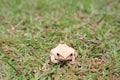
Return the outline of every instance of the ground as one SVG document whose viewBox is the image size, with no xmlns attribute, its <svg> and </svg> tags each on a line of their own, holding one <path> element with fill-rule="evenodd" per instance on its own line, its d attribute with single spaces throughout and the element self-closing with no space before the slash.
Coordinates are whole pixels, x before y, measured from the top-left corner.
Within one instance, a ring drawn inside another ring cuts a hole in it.
<svg viewBox="0 0 120 80">
<path fill-rule="evenodd" d="M 0 80 L 120 80 L 120 0 L 0 0 Z M 76 49 L 78 56 L 76 60 L 76 64 L 67 64 L 67 65 L 48 63 L 50 56 L 50 50 L 58 44 L 61 40 L 65 41 L 68 45 Z"/>
</svg>

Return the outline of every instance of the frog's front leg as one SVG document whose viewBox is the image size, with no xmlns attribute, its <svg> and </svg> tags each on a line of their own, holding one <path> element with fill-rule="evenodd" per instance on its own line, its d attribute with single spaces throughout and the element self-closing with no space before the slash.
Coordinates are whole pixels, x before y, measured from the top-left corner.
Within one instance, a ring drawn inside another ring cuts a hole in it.
<svg viewBox="0 0 120 80">
<path fill-rule="evenodd" d="M 55 63 L 59 63 L 59 61 L 55 59 L 55 56 L 54 55 L 50 55 L 51 57 L 51 62 Z"/>
<path fill-rule="evenodd" d="M 71 64 L 74 64 L 75 62 L 75 58 L 71 58 L 73 59 L 67 63 Z"/>
</svg>

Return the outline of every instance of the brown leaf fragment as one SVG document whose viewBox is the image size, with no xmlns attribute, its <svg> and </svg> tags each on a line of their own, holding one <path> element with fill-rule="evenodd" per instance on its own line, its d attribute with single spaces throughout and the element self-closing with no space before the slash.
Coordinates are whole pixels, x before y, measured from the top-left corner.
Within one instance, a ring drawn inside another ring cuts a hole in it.
<svg viewBox="0 0 120 80">
<path fill-rule="evenodd" d="M 2 46 L 2 50 L 5 52 L 8 52 L 10 50 L 9 46 L 3 44 Z"/>
<path fill-rule="evenodd" d="M 66 80 L 74 80 L 70 78 L 69 78 Z"/>
<path fill-rule="evenodd" d="M 110 76 L 109 74 L 110 80 L 114 80 L 114 75 L 110 74 Z"/>
<path fill-rule="evenodd" d="M 20 74 L 22 71 L 23 70 L 21 65 L 18 65 L 17 69 Z"/>
<path fill-rule="evenodd" d="M 55 76 L 57 76 L 53 73 L 51 77 L 51 80 L 55 80 Z"/>
<path fill-rule="evenodd" d="M 39 67 L 39 71 L 42 72 L 43 72 L 43 71 L 42 67 Z"/>
<path fill-rule="evenodd" d="M 83 73 L 76 73 L 75 75 L 79 77 L 81 79 L 85 77 L 86 75 Z"/>
<path fill-rule="evenodd" d="M 11 29 L 6 30 L 11 34 L 13 34 L 15 30 L 15 28 L 12 24 L 10 28 Z"/>
<path fill-rule="evenodd" d="M 40 13 L 36 13 L 35 16 L 37 20 L 43 17 L 42 16 Z"/>
<path fill-rule="evenodd" d="M 104 20 L 105 16 L 106 15 L 102 16 L 96 24 L 95 27 L 97 28 L 102 21 Z"/>
<path fill-rule="evenodd" d="M 23 69 L 22 66 L 22 61 L 21 58 L 17 64 L 17 67 L 18 73 L 21 73 Z"/>
<path fill-rule="evenodd" d="M 24 33 L 24 34 L 21 35 L 23 36 L 28 36 L 28 33 Z"/>
<path fill-rule="evenodd" d="M 0 61 L 0 66 L 4 65 L 3 64 L 1 60 Z"/>
<path fill-rule="evenodd" d="M 101 59 L 102 57 L 102 62 L 105 63 L 107 63 L 107 60 L 103 54 L 102 56 Z"/>
<path fill-rule="evenodd" d="M 98 70 L 93 66 L 91 66 L 89 70 L 89 71 L 93 72 L 97 72 Z"/>
</svg>

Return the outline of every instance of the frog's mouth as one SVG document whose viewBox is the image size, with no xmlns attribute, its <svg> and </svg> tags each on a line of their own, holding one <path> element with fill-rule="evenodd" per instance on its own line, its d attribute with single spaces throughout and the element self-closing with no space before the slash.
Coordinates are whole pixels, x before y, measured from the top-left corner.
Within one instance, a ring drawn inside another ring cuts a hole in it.
<svg viewBox="0 0 120 80">
<path fill-rule="evenodd" d="M 56 56 L 56 60 L 61 61 L 72 61 L 73 56 L 70 55 L 66 57 L 67 56 L 64 56 L 60 55 L 59 53 L 57 58 Z"/>
<path fill-rule="evenodd" d="M 69 60 L 59 60 L 62 61 L 72 61 L 72 59 L 67 59 Z"/>
<path fill-rule="evenodd" d="M 55 60 L 64 61 L 72 61 L 72 59 L 57 59 Z"/>
</svg>

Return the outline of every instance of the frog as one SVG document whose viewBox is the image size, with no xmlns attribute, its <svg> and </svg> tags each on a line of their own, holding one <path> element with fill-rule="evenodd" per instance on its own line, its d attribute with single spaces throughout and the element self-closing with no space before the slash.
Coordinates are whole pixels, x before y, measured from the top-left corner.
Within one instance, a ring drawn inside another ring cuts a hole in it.
<svg viewBox="0 0 120 80">
<path fill-rule="evenodd" d="M 54 48 L 50 50 L 50 61 L 53 63 L 59 63 L 63 61 L 66 62 L 70 63 L 74 63 L 76 58 L 78 54 L 76 50 L 73 48 L 68 46 L 66 43 L 62 42 L 60 43 Z"/>
</svg>

